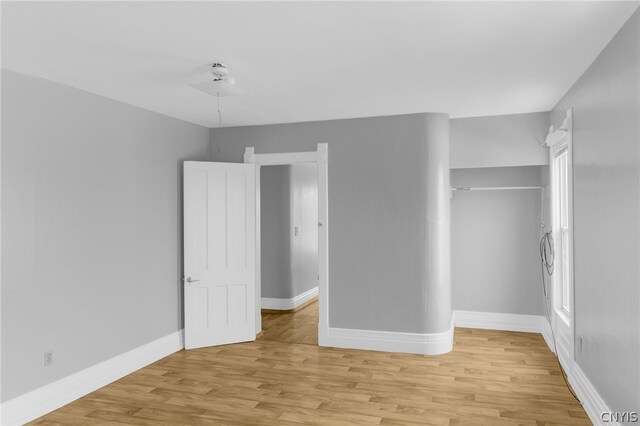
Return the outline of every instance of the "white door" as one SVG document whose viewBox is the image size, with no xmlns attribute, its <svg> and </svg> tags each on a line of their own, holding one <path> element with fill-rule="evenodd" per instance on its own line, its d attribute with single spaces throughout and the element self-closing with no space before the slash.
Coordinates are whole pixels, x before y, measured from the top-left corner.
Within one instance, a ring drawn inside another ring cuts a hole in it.
<svg viewBox="0 0 640 426">
<path fill-rule="evenodd" d="M 203 162 L 184 162 L 184 268 L 185 272 L 184 289 L 185 345 L 187 349 L 255 340 L 255 320 L 254 316 L 256 275 L 255 260 L 256 241 L 255 168 L 252 164 Z"/>
</svg>

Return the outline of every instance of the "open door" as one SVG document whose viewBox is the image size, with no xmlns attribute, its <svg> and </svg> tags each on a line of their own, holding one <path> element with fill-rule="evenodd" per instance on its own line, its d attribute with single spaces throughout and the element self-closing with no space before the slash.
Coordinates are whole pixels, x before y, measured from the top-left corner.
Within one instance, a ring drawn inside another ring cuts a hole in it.
<svg viewBox="0 0 640 426">
<path fill-rule="evenodd" d="M 256 243 L 255 166 L 250 164 L 204 162 L 189 161 L 184 163 L 184 266 L 185 270 L 184 287 L 185 349 L 189 349 L 255 340 L 255 302 L 256 278 L 255 257 Z"/>
</svg>

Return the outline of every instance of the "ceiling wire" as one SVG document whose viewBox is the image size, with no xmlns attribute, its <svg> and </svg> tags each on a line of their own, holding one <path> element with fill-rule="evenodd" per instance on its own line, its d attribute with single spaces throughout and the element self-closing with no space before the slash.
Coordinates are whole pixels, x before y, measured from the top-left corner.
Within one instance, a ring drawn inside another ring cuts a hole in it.
<svg viewBox="0 0 640 426">
<path fill-rule="evenodd" d="M 220 97 L 218 92 L 217 95 L 217 100 L 218 108 L 217 113 L 218 111 L 219 124 L 218 128 L 220 128 L 222 123 L 222 117 L 220 107 Z"/>
<path fill-rule="evenodd" d="M 217 94 L 218 112 L 219 124 L 218 128 L 221 128 L 222 121 L 222 117 L 220 109 L 220 100 L 219 91 Z M 219 155 L 220 153 L 220 144 L 218 141 L 218 144 L 217 149 Z"/>
</svg>

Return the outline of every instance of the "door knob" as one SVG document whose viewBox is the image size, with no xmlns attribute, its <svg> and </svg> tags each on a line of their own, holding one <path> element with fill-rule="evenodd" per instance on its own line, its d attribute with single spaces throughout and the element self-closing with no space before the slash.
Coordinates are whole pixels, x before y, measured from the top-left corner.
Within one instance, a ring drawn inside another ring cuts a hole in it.
<svg viewBox="0 0 640 426">
<path fill-rule="evenodd" d="M 193 280 L 191 277 L 187 277 L 186 280 L 189 283 L 197 282 L 201 280 Z"/>
</svg>

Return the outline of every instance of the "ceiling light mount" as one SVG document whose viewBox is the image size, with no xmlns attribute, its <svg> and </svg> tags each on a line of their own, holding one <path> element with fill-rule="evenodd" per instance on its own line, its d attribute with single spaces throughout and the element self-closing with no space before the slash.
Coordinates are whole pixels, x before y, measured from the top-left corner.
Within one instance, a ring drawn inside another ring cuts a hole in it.
<svg viewBox="0 0 640 426">
<path fill-rule="evenodd" d="M 231 85 L 235 84 L 235 78 L 229 74 L 229 71 L 225 64 L 218 62 L 213 62 L 211 66 L 211 72 L 214 77 L 214 81 L 224 81 Z"/>
<path fill-rule="evenodd" d="M 211 66 L 211 73 L 218 79 L 222 79 L 228 75 L 229 73 L 227 67 L 222 63 L 217 62 L 213 62 Z"/>
<path fill-rule="evenodd" d="M 189 83 L 189 85 L 210 95 L 217 97 L 232 96 L 245 93 L 245 91 L 235 86 L 236 80 L 231 74 L 226 65 L 222 62 L 214 60 L 197 68 L 199 73 L 206 70 L 206 74 L 201 76 L 204 81 Z"/>
</svg>

